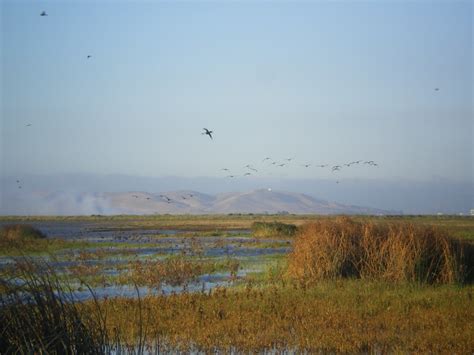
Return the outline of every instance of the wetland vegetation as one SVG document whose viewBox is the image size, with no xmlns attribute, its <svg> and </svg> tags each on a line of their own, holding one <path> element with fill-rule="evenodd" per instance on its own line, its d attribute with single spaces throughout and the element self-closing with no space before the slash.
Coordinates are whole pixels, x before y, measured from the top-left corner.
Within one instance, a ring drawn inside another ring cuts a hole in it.
<svg viewBox="0 0 474 355">
<path fill-rule="evenodd" d="M 0 290 L 0 352 L 85 352 L 94 353 L 164 351 L 239 351 L 378 352 L 416 352 L 471 353 L 474 349 L 474 302 L 473 298 L 474 242 L 474 219 L 466 217 L 360 217 L 250 216 L 194 216 L 187 220 L 184 216 L 58 218 L 2 219 L 10 227 L 2 228 L 2 256 L 0 260 L 1 285 Z M 64 237 L 49 235 L 56 223 L 68 224 L 80 223 L 80 227 Z M 296 233 L 286 233 L 286 225 L 295 225 Z"/>
</svg>

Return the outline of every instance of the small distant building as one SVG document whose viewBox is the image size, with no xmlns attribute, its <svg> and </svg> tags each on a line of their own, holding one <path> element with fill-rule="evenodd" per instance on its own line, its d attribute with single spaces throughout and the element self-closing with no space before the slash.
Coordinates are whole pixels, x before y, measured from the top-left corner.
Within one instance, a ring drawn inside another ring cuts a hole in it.
<svg viewBox="0 0 474 355">
<path fill-rule="evenodd" d="M 473 216 L 474 216 L 474 209 L 471 209 L 470 211 L 470 215 Z"/>
</svg>

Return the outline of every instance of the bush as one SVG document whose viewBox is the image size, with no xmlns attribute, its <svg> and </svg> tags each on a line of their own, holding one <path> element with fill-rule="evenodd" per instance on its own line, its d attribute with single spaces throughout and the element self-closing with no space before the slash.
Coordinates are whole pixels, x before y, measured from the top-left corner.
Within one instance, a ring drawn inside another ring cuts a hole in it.
<svg viewBox="0 0 474 355">
<path fill-rule="evenodd" d="M 317 280 L 349 277 L 380 280 L 394 282 L 449 283 L 471 282 L 473 278 L 474 258 L 474 245 L 459 241 L 447 235 L 443 230 L 432 227 L 398 222 L 387 223 L 357 222 L 347 217 L 342 217 L 335 220 L 323 220 L 308 224 L 302 227 L 295 241 L 293 252 L 289 256 L 288 275 L 302 281 L 309 282 Z"/>
<path fill-rule="evenodd" d="M 2 228 L 0 232 L 0 239 L 8 241 L 18 241 L 28 239 L 30 240 L 35 239 L 42 239 L 46 238 L 46 235 L 36 228 L 30 225 L 14 224 L 16 225 L 7 225 Z"/>
<path fill-rule="evenodd" d="M 292 237 L 296 234 L 297 228 L 295 225 L 278 222 L 254 222 L 251 227 L 252 232 L 254 237 L 260 237 L 264 238 L 269 237 Z"/>
</svg>

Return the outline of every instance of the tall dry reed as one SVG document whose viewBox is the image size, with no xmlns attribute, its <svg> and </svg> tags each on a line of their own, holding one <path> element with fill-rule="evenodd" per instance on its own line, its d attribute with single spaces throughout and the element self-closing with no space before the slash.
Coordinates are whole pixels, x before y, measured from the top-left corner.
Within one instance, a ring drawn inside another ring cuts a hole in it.
<svg viewBox="0 0 474 355">
<path fill-rule="evenodd" d="M 304 281 L 350 277 L 398 282 L 447 283 L 469 282 L 473 279 L 474 255 L 474 245 L 451 238 L 444 230 L 428 226 L 397 222 L 388 223 L 358 222 L 346 217 L 342 217 L 335 219 L 324 219 L 302 226 L 294 243 L 294 251 L 289 255 L 288 276 Z"/>
<path fill-rule="evenodd" d="M 10 278 L 3 274 L 0 280 L 0 354 L 16 353 L 27 354 L 101 354 L 107 352 L 108 343 L 107 334 L 105 330 L 105 320 L 96 301 L 95 312 L 87 313 L 82 312 L 73 298 L 72 292 L 65 287 L 51 268 L 46 264 L 25 259 L 15 264 L 15 276 Z"/>
</svg>

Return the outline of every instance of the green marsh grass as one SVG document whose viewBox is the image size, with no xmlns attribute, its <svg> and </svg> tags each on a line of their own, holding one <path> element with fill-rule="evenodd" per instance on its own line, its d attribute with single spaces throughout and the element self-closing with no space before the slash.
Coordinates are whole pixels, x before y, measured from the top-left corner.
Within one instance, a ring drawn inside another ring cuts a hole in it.
<svg viewBox="0 0 474 355">
<path fill-rule="evenodd" d="M 297 229 L 296 225 L 273 221 L 274 222 L 262 222 L 254 222 L 251 227 L 252 235 L 257 238 L 284 238 L 293 237 L 296 233 Z"/>
</svg>

